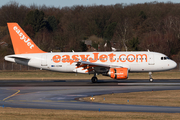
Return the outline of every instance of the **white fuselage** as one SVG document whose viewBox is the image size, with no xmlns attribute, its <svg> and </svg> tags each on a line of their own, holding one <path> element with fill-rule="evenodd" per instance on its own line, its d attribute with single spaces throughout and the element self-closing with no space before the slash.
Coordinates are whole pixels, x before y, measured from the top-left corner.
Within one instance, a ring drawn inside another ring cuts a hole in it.
<svg viewBox="0 0 180 120">
<path fill-rule="evenodd" d="M 160 53 L 154 52 L 145 52 L 147 51 L 141 52 L 136 51 L 134 52 L 66 52 L 46 53 L 26 54 L 11 55 L 5 56 L 5 60 L 34 67 L 47 70 L 63 72 L 72 72 L 87 73 L 86 71 L 81 68 L 77 68 L 76 65 L 78 61 L 86 61 L 99 64 L 108 65 L 113 67 L 117 66 L 118 67 L 124 67 L 128 68 L 129 72 L 152 72 L 169 70 L 175 68 L 177 64 L 173 60 L 169 59 L 166 55 Z"/>
</svg>

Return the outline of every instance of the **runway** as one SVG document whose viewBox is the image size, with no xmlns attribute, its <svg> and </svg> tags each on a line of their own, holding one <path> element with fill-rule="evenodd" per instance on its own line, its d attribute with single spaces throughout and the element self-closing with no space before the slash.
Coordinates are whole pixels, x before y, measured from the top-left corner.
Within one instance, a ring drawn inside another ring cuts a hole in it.
<svg viewBox="0 0 180 120">
<path fill-rule="evenodd" d="M 180 86 L 180 80 L 176 79 L 157 79 L 150 83 L 148 79 L 143 79 L 139 80 L 135 79 L 121 80 L 111 80 L 113 79 L 100 80 L 96 83 L 91 83 L 91 80 L 87 79 L 83 80 L 69 80 L 55 79 L 51 80 L 47 79 L 43 79 L 39 80 L 40 79 L 34 80 L 20 80 L 16 79 L 18 80 L 0 80 L 0 87 L 9 87 L 32 86 L 143 86 L 152 86 L 156 85 L 160 86 L 165 85 Z"/>
<path fill-rule="evenodd" d="M 87 80 L 82 81 L 64 80 L 57 80 L 49 81 L 51 80 L 39 81 L 21 81 L 17 80 L 13 81 L 8 81 L 2 80 L 0 83 L 0 106 L 8 107 L 29 108 L 47 109 L 76 110 L 103 111 L 109 111 L 132 112 L 152 112 L 175 113 L 180 113 L 180 107 L 167 107 L 153 106 L 131 105 L 119 105 L 113 104 L 93 103 L 81 101 L 79 100 L 83 97 L 99 95 L 103 94 L 118 93 L 123 93 L 134 92 L 144 91 L 175 90 L 180 90 L 180 80 L 156 80 L 152 83 L 149 83 L 148 80 L 135 80 L 117 81 L 103 80 L 98 83 L 94 84 Z"/>
</svg>

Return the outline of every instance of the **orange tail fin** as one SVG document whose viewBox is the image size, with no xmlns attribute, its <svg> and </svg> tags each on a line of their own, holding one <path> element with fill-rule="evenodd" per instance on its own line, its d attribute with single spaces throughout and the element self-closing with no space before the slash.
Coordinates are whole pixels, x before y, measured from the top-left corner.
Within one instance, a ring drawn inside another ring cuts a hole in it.
<svg viewBox="0 0 180 120">
<path fill-rule="evenodd" d="M 15 54 L 21 54 L 36 53 L 46 53 L 40 49 L 39 48 L 29 37 L 22 29 L 17 23 L 7 23 L 11 38 L 11 39 L 13 46 Z"/>
</svg>

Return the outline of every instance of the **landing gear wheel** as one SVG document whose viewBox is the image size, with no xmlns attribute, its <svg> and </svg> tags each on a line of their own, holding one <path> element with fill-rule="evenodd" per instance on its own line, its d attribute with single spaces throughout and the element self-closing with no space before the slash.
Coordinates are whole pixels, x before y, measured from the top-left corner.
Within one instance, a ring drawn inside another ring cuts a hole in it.
<svg viewBox="0 0 180 120">
<path fill-rule="evenodd" d="M 96 83 L 98 80 L 98 78 L 96 77 L 92 77 L 91 79 L 92 83 Z"/>
<path fill-rule="evenodd" d="M 153 78 L 150 78 L 149 81 L 152 82 L 153 82 Z"/>
<path fill-rule="evenodd" d="M 150 76 L 149 81 L 152 82 L 153 82 L 152 73 L 153 72 L 149 72 L 149 78 Z"/>
</svg>

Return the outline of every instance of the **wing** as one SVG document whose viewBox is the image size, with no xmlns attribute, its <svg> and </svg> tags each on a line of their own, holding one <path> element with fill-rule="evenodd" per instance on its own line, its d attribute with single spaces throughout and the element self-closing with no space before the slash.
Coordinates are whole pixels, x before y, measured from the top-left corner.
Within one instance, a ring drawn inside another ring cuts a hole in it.
<svg viewBox="0 0 180 120">
<path fill-rule="evenodd" d="M 74 71 L 74 72 L 83 73 L 95 73 L 93 72 L 99 73 L 101 74 L 106 73 L 108 72 L 110 68 L 124 68 L 122 67 L 130 68 L 126 65 L 120 64 L 116 65 L 118 64 L 108 64 L 98 63 L 94 63 L 86 61 L 79 61 L 78 63 L 77 61 L 76 68 Z"/>
</svg>

